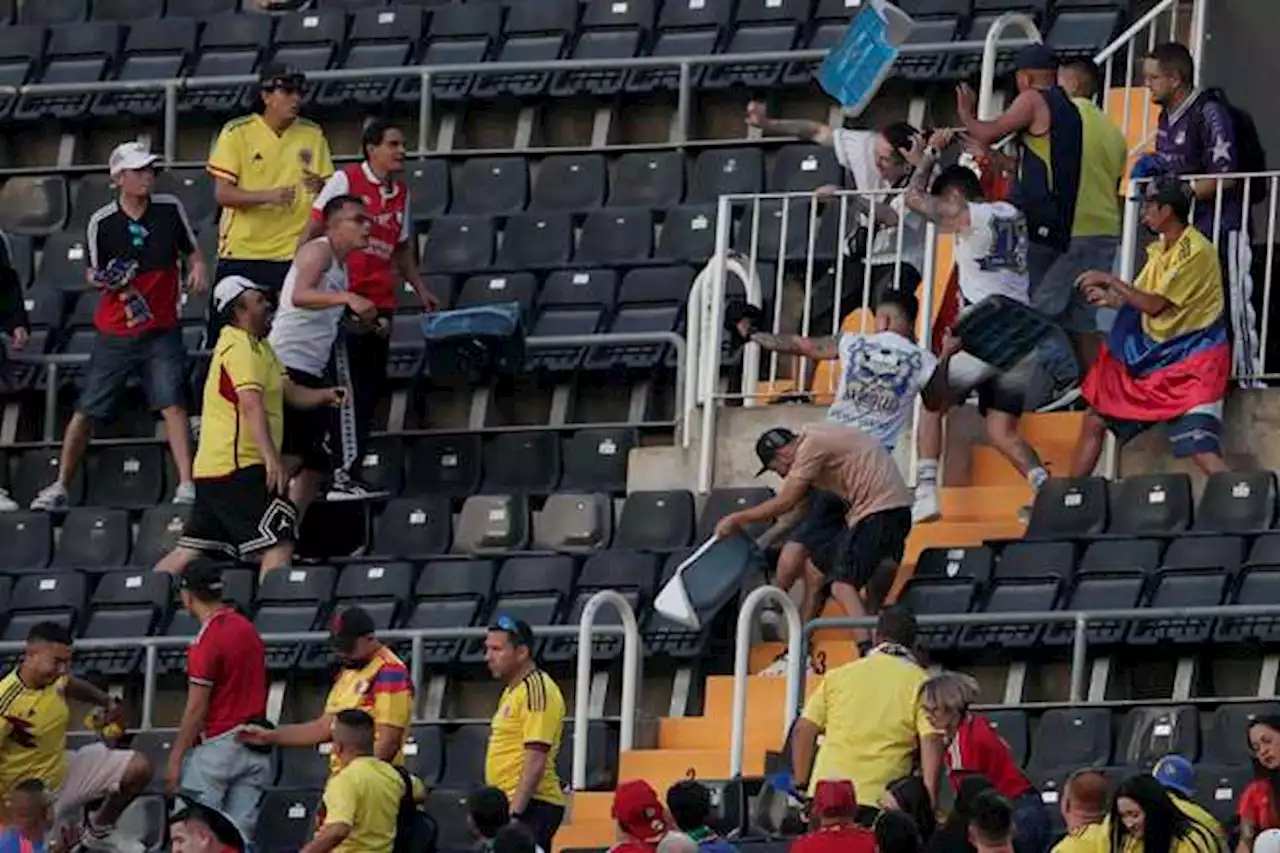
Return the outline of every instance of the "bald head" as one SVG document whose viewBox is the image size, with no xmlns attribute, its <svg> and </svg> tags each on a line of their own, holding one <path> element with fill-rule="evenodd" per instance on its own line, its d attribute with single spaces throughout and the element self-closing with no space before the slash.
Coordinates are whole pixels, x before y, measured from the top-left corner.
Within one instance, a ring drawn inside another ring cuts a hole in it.
<svg viewBox="0 0 1280 853">
<path fill-rule="evenodd" d="M 657 846 L 657 853 L 698 853 L 699 845 L 692 837 L 680 832 L 668 832 Z"/>
</svg>

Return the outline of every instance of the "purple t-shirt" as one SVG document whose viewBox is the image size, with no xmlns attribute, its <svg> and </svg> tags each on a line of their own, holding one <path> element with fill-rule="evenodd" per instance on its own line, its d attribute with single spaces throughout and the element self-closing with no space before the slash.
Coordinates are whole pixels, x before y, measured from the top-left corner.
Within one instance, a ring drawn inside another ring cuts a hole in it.
<svg viewBox="0 0 1280 853">
<path fill-rule="evenodd" d="M 1174 111 L 1165 110 L 1161 113 L 1157 127 L 1156 152 L 1172 174 L 1195 175 L 1230 173 L 1238 170 L 1236 135 L 1229 111 L 1222 104 L 1200 92 L 1195 92 Z M 1221 234 L 1241 229 L 1243 218 L 1243 188 L 1226 188 L 1222 194 Z M 1216 198 L 1196 201 L 1194 216 L 1194 225 L 1211 240 L 1215 238 L 1214 221 Z"/>
</svg>

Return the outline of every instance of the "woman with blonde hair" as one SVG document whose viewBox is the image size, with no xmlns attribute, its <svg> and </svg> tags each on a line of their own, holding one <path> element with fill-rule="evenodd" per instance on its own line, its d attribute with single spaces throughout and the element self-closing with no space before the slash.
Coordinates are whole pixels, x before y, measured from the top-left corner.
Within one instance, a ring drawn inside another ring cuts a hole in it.
<svg viewBox="0 0 1280 853">
<path fill-rule="evenodd" d="M 1009 747 L 984 716 L 970 712 L 980 693 L 977 682 L 970 676 L 956 672 L 942 672 L 923 682 L 919 694 L 919 704 L 931 724 L 940 732 L 946 745 L 944 760 L 953 789 L 965 775 L 978 774 L 990 780 L 996 791 L 1009 800 L 1013 807 L 1016 830 L 1014 844 L 1017 853 L 1044 853 L 1049 848 L 1051 819 L 1039 793 L 1022 772 Z"/>
</svg>

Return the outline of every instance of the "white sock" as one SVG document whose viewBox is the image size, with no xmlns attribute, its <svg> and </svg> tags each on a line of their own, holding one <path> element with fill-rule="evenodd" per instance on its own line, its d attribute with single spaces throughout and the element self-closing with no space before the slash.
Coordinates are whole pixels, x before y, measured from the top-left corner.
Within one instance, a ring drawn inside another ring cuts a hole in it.
<svg viewBox="0 0 1280 853">
<path fill-rule="evenodd" d="M 1049 478 L 1049 474 L 1044 467 L 1039 466 L 1030 470 L 1027 475 L 1027 480 L 1034 490 L 1038 492 L 1042 488 Z"/>
<path fill-rule="evenodd" d="M 939 459 L 919 459 L 917 465 L 917 492 L 936 492 L 938 482 L 939 468 Z"/>
</svg>

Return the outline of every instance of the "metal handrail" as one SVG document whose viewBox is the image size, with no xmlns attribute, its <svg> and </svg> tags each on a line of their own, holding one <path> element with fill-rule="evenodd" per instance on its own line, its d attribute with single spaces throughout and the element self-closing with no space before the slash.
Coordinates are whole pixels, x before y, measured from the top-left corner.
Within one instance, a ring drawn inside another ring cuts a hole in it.
<svg viewBox="0 0 1280 853">
<path fill-rule="evenodd" d="M 802 660 L 807 639 L 797 607 L 790 597 L 780 589 L 771 585 L 764 585 L 751 592 L 740 606 L 735 643 L 730 770 L 730 779 L 741 776 L 744 761 L 747 693 L 747 674 L 753 624 L 759 607 L 767 600 L 777 603 L 781 608 L 787 623 L 789 661 Z M 794 666 L 788 666 L 786 674 L 786 704 L 783 717 L 783 735 L 784 743 L 798 710 L 801 696 L 801 675 Z"/>
<path fill-rule="evenodd" d="M 588 599 L 581 613 L 578 633 L 579 651 L 577 659 L 575 709 L 575 726 L 572 759 L 572 784 L 574 790 L 586 790 L 587 744 L 585 732 L 589 709 L 592 635 L 600 609 L 607 605 L 612 606 L 622 619 L 624 631 L 623 666 L 619 744 L 620 753 L 631 750 L 634 744 L 635 710 L 637 699 L 637 684 L 640 673 L 640 640 L 636 617 L 627 599 L 615 590 L 601 590 Z"/>
<path fill-rule="evenodd" d="M 1177 5 L 1182 0 L 1162 0 L 1132 24 L 1117 38 L 1094 57 L 1095 64 L 1100 65 L 1124 48 L 1140 33 L 1150 25 L 1161 15 L 1168 11 L 1172 7 Z"/>
</svg>

